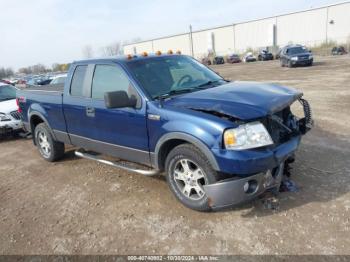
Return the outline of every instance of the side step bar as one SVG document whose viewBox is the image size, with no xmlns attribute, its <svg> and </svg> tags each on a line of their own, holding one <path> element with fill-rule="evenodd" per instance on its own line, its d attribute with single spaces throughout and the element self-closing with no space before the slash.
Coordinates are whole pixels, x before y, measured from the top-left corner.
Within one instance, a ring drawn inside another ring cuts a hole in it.
<svg viewBox="0 0 350 262">
<path fill-rule="evenodd" d="M 154 169 L 150 170 L 136 169 L 132 167 L 127 166 L 122 164 L 118 164 L 117 162 L 114 162 L 102 159 L 94 155 L 90 154 L 86 152 L 79 151 L 75 151 L 75 155 L 79 157 L 91 160 L 97 161 L 97 162 L 111 166 L 122 169 L 127 171 L 136 173 L 141 174 L 147 176 L 151 176 L 159 174 L 159 171 Z"/>
</svg>

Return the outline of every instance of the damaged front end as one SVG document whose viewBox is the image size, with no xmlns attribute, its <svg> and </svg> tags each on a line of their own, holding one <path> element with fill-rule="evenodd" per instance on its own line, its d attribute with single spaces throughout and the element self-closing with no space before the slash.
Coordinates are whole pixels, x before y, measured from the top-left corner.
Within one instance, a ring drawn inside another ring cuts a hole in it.
<svg viewBox="0 0 350 262">
<path fill-rule="evenodd" d="M 222 135 L 216 136 L 217 140 L 214 146 L 212 144 L 210 150 L 217 163 L 217 171 L 230 179 L 218 181 L 217 183 L 203 186 L 213 209 L 241 203 L 256 197 L 271 187 L 279 188 L 281 183 L 281 177 L 294 155 L 300 143 L 302 135 L 306 134 L 312 127 L 313 123 L 310 105 L 303 97 L 303 93 L 295 89 L 267 83 L 243 82 L 235 81 L 216 87 L 210 88 L 176 97 L 166 102 L 166 106 L 184 108 L 211 115 L 210 120 L 215 121 L 215 118 L 220 118 L 223 127 Z M 291 107 L 297 100 L 302 105 L 304 116 L 298 117 L 292 113 Z"/>
<path fill-rule="evenodd" d="M 313 126 L 314 122 L 312 118 L 312 113 L 311 108 L 308 101 L 300 97 L 297 99 L 303 108 L 304 116 L 303 118 L 299 119 L 291 112 L 290 106 L 285 107 L 283 110 L 276 112 L 268 113 L 266 117 L 251 120 L 254 121 L 258 120 L 258 121 L 262 122 L 269 132 L 271 136 L 275 143 L 279 144 L 285 142 L 293 136 L 306 134 Z M 190 107 L 190 109 L 208 114 L 233 122 L 238 125 L 243 124 L 248 122 L 239 118 L 235 116 L 221 110 L 217 110 L 209 108 L 198 108 Z"/>
<path fill-rule="evenodd" d="M 278 112 L 271 114 L 264 118 L 260 120 L 264 125 L 268 131 L 273 141 L 275 146 L 279 145 L 288 141 L 293 137 L 297 136 L 304 135 L 312 129 L 313 123 L 311 108 L 307 100 L 300 98 L 298 100 L 303 107 L 304 117 L 299 119 L 291 111 L 290 106 L 289 106 Z"/>
<path fill-rule="evenodd" d="M 274 189 L 275 192 L 279 192 L 283 176 L 285 175 L 289 176 L 289 163 L 294 162 L 294 154 L 300 142 L 300 137 L 308 132 L 313 127 L 313 122 L 310 105 L 306 100 L 300 97 L 298 100 L 303 107 L 304 117 L 298 118 L 291 112 L 290 105 L 280 111 L 270 114 L 263 118 L 253 120 L 260 121 L 265 127 L 269 133 L 273 141 L 273 145 L 256 150 L 263 155 L 265 151 L 267 156 L 269 154 L 272 156 L 264 158 L 265 156 L 260 159 L 252 157 L 238 163 L 247 166 L 258 165 L 264 166 L 261 163 L 265 161 L 268 162 L 273 160 L 275 167 L 250 175 L 242 176 L 242 175 L 220 181 L 214 184 L 204 185 L 204 190 L 208 197 L 210 206 L 214 209 L 222 208 L 236 205 L 253 199 L 270 189 Z M 228 120 L 235 121 L 236 124 L 240 125 L 242 121 L 221 114 L 222 117 Z M 232 164 L 237 163 L 232 157 Z M 241 151 L 243 156 L 245 152 Z M 237 155 L 241 152 L 235 152 Z M 220 114 L 216 113 L 217 117 Z"/>
<path fill-rule="evenodd" d="M 244 178 L 232 178 L 220 181 L 217 183 L 204 186 L 204 190 L 207 195 L 209 200 L 209 204 L 211 208 L 216 209 L 228 207 L 243 203 L 253 199 L 257 197 L 265 192 L 270 189 L 278 189 L 281 183 L 283 175 L 284 169 L 284 163 L 281 163 L 278 167 L 272 169 L 265 172 Z"/>
</svg>

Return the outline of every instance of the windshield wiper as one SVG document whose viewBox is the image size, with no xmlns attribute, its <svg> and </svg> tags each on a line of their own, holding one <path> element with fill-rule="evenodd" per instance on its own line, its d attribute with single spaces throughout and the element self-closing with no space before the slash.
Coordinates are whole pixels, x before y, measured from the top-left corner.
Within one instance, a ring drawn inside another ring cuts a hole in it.
<svg viewBox="0 0 350 262">
<path fill-rule="evenodd" d="M 204 87 L 210 85 L 220 82 L 222 80 L 216 80 L 212 81 L 214 80 L 210 80 L 198 86 L 198 88 Z"/>
<path fill-rule="evenodd" d="M 190 93 L 191 92 L 200 90 L 204 89 L 203 87 L 217 83 L 221 81 L 225 81 L 227 80 L 220 79 L 218 80 L 211 80 L 204 83 L 198 86 L 193 87 L 189 88 L 180 89 L 174 90 L 172 90 L 167 93 L 160 95 L 154 97 L 154 99 L 165 99 L 174 95 L 186 93 Z"/>
<path fill-rule="evenodd" d="M 196 89 L 194 88 L 188 88 L 184 89 L 172 90 L 167 93 L 154 97 L 154 99 L 164 99 L 170 97 L 174 95 L 186 93 L 192 92 L 192 91 Z"/>
</svg>

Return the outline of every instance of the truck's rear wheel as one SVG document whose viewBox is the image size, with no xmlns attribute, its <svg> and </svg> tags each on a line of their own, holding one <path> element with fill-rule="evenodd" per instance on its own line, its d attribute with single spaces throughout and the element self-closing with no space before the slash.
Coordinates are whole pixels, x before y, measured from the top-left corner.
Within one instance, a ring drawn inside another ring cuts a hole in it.
<svg viewBox="0 0 350 262">
<path fill-rule="evenodd" d="M 45 123 L 41 123 L 36 126 L 35 131 L 34 130 L 36 144 L 38 148 L 40 153 L 44 159 L 50 162 L 53 162 L 61 158 L 64 154 L 64 144 L 60 142 L 55 141 L 53 138 L 51 133 L 49 129 Z"/>
<path fill-rule="evenodd" d="M 203 189 L 203 185 L 211 184 L 216 182 L 218 174 L 211 166 L 205 155 L 195 146 L 188 144 L 181 144 L 173 149 L 168 155 L 166 161 L 165 166 L 167 174 L 167 181 L 171 190 L 179 201 L 186 206 L 192 209 L 200 211 L 207 211 L 211 210 L 208 198 Z"/>
</svg>

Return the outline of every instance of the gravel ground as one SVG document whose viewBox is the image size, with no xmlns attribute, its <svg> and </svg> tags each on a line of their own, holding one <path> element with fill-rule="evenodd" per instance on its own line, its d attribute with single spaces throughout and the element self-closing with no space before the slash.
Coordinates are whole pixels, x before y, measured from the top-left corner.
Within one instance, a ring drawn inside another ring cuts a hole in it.
<svg viewBox="0 0 350 262">
<path fill-rule="evenodd" d="M 294 87 L 303 91 L 313 108 L 316 125 L 312 132 L 305 136 L 292 169 L 292 178 L 301 187 L 298 193 L 280 193 L 279 198 L 279 208 L 275 210 L 267 209 L 261 199 L 226 211 L 211 213 L 200 213 L 187 209 L 174 199 L 162 175 L 151 178 L 129 173 L 90 161 L 76 158 L 72 149 L 67 149 L 66 157 L 58 163 L 48 163 L 43 160 L 29 139 L 8 139 L 0 141 L 0 254 L 281 254 L 350 254 L 350 139 L 350 57 L 343 57 L 318 59 L 313 67 L 287 69 L 280 67 L 278 61 L 216 66 L 212 68 L 225 77 L 237 80 L 272 82 Z"/>
</svg>

